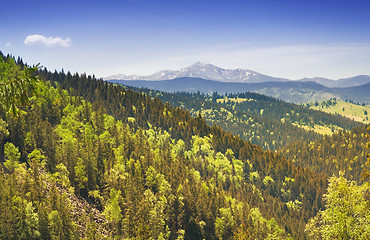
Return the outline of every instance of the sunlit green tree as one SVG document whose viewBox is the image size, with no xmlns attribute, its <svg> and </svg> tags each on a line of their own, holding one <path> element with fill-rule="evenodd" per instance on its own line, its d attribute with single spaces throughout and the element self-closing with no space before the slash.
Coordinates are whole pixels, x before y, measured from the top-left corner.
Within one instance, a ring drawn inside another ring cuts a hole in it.
<svg viewBox="0 0 370 240">
<path fill-rule="evenodd" d="M 8 113 L 15 115 L 19 114 L 19 107 L 28 103 L 34 91 L 36 84 L 36 78 L 34 75 L 37 69 L 37 67 L 30 68 L 25 66 L 23 69 L 14 62 L 16 61 L 12 58 L 8 58 L 8 60 L 4 62 L 3 58 L 0 58 L 0 107 L 4 108 Z"/>
<path fill-rule="evenodd" d="M 369 190 L 369 185 L 365 184 L 358 186 L 355 182 L 350 181 L 343 177 L 343 173 L 340 173 L 339 177 L 334 176 L 329 179 L 329 184 L 327 192 L 324 196 L 324 200 L 326 201 L 325 210 L 321 211 L 313 218 L 309 222 L 306 227 L 306 231 L 311 238 L 312 239 L 370 239 L 370 230 L 369 226 L 370 222 L 370 209 L 365 199 L 365 192 Z"/>
</svg>

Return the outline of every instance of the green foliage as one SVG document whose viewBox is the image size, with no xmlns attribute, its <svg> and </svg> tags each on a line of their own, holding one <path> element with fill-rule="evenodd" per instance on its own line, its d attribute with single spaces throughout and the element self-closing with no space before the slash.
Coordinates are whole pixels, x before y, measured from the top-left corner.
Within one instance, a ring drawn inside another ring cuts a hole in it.
<svg viewBox="0 0 370 240">
<path fill-rule="evenodd" d="M 18 167 L 20 163 L 19 164 L 20 157 L 20 153 L 18 148 L 13 145 L 15 144 L 10 143 L 6 143 L 4 149 L 5 159 L 4 165 L 8 170 L 8 171 L 12 172 Z"/>
<path fill-rule="evenodd" d="M 193 93 L 161 93 L 156 91 L 145 89 L 139 89 L 154 97 L 158 97 L 174 106 L 189 110 L 193 117 L 201 115 L 210 126 L 215 124 L 232 133 L 239 136 L 245 140 L 261 146 L 265 149 L 270 149 L 274 150 L 299 141 L 312 141 L 321 137 L 313 131 L 319 131 L 321 135 L 323 129 L 330 134 L 339 129 L 345 129 L 349 130 L 356 126 L 362 125 L 340 116 L 336 116 L 318 111 L 315 111 L 299 105 L 288 103 L 269 97 L 255 93 L 249 93 L 234 94 L 226 97 L 213 93 L 211 102 L 208 95 Z M 217 97 L 217 102 L 213 101 Z"/>
<path fill-rule="evenodd" d="M 69 178 L 69 174 L 68 170 L 64 164 L 62 163 L 61 163 L 56 166 L 56 170 L 57 170 L 53 175 L 58 183 L 62 185 L 64 188 L 68 189 L 71 187 Z M 77 172 L 77 177 L 75 178 L 79 179 L 80 172 L 79 171 L 75 171 Z"/>
<path fill-rule="evenodd" d="M 61 237 L 62 227 L 62 221 L 58 211 L 54 210 L 48 214 L 48 220 L 50 224 L 50 231 L 51 235 L 57 239 L 59 237 Z"/>
<path fill-rule="evenodd" d="M 107 203 L 102 214 L 106 217 L 109 222 L 110 226 L 110 228 L 115 230 L 115 234 L 119 234 L 120 232 L 121 222 L 122 218 L 121 209 L 119 205 L 121 192 L 118 190 L 117 192 L 113 187 L 110 192 L 110 198 Z"/>
<path fill-rule="evenodd" d="M 0 117 L 0 143 L 2 143 L 3 139 L 9 135 L 9 132 L 7 128 L 8 124 L 2 119 Z"/>
<path fill-rule="evenodd" d="M 341 173 L 338 177 L 334 176 L 329 179 L 329 184 L 327 192 L 324 196 L 325 204 L 326 209 L 318 213 L 315 217 L 311 219 L 307 225 L 306 230 L 311 238 L 334 239 L 369 239 L 370 235 L 370 231 L 369 227 L 370 221 L 370 209 L 368 203 L 365 198 L 365 193 L 370 190 L 369 184 L 358 186 L 355 182 L 346 180 Z"/>
<path fill-rule="evenodd" d="M 28 202 L 30 203 L 27 203 L 25 211 L 26 213 L 26 230 L 25 230 L 27 237 L 25 238 L 30 239 L 38 239 L 40 236 L 40 232 L 38 231 L 39 225 L 39 219 L 38 214 L 39 213 L 35 212 L 35 208 L 33 207 L 32 202 Z"/>
<path fill-rule="evenodd" d="M 364 147 L 366 143 L 366 126 L 353 128 L 351 131 L 341 131 L 331 136 L 327 136 L 316 141 L 308 142 L 299 142 L 292 144 L 281 151 L 284 156 L 299 165 L 313 170 L 316 172 L 327 174 L 328 176 L 339 173 L 339 171 L 344 171 L 346 179 L 354 180 L 361 184 L 362 180 L 362 173 L 365 167 L 366 160 L 366 150 Z"/>
<path fill-rule="evenodd" d="M 361 122 L 366 124 L 370 123 L 369 118 L 368 120 L 367 114 L 369 110 L 369 106 L 365 106 L 365 104 L 361 105 L 348 102 L 340 101 L 335 100 L 337 99 L 329 99 L 331 100 L 324 101 L 314 106 L 313 104 L 307 104 L 307 107 L 325 112 L 336 115 L 340 115 L 356 121 Z"/>
<path fill-rule="evenodd" d="M 363 174 L 363 179 L 369 182 L 370 178 L 370 153 L 368 152 L 370 148 L 370 141 L 369 141 L 366 143 L 366 147 L 367 153 L 366 151 L 367 162 L 365 163 L 364 170 L 362 174 Z M 370 139 L 370 137 L 369 132 L 368 132 L 366 132 L 366 136 L 368 140 Z M 367 130 L 368 131 L 370 130 L 370 125 L 369 127 L 368 125 Z"/>
<path fill-rule="evenodd" d="M 173 107 L 147 95 L 109 84 L 86 75 L 55 73 L 40 69 L 39 77 L 46 81 L 37 83 L 37 96 L 32 97 L 30 107 L 24 110 L 28 113 L 17 118 L 6 116 L 4 121 L 10 134 L 4 140 L 15 147 L 7 147 L 7 156 L 13 156 L 11 152 L 18 147 L 18 157 L 8 157 L 27 164 L 16 165 L 13 172 L 0 166 L 0 204 L 0 236 L 4 238 L 17 238 L 19 234 L 16 219 L 26 219 L 27 203 L 33 203 L 28 209 L 29 216 L 38 217 L 38 228 L 32 227 L 44 239 L 57 238 L 70 239 L 96 236 L 135 239 L 232 239 L 237 232 L 239 238 L 282 239 L 304 237 L 303 228 L 306 219 L 313 216 L 321 206 L 321 197 L 326 187 L 325 176 L 295 165 L 273 152 L 267 151 L 225 131 L 216 126 L 210 127 L 201 116 L 192 118 L 189 112 Z M 302 203 L 296 208 L 286 207 L 297 201 Z M 226 117 L 232 118 L 231 114 L 225 113 Z M 267 115 L 266 107 L 262 116 Z"/>
<path fill-rule="evenodd" d="M 0 107 L 9 113 L 15 115 L 19 114 L 19 106 L 29 103 L 31 97 L 33 93 L 36 82 L 36 79 L 33 74 L 37 71 L 37 67 L 31 68 L 24 66 L 22 70 L 21 67 L 16 64 L 13 58 L 8 58 L 7 61 L 4 61 L 3 57 L 0 57 Z"/>
</svg>

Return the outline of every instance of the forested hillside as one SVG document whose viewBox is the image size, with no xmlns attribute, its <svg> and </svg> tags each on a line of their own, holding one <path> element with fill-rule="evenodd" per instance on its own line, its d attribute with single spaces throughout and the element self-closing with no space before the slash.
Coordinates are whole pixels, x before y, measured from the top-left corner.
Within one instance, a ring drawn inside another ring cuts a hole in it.
<svg viewBox="0 0 370 240">
<path fill-rule="evenodd" d="M 158 97 L 165 101 L 188 110 L 195 116 L 201 114 L 209 124 L 216 124 L 229 131 L 239 135 L 243 138 L 261 146 L 279 150 L 286 158 L 298 165 L 310 168 L 316 172 L 324 173 L 330 176 L 343 171 L 346 178 L 361 183 L 361 174 L 365 166 L 366 158 L 366 126 L 344 117 L 319 111 L 312 111 L 307 107 L 313 107 L 309 104 L 302 106 L 284 102 L 270 97 L 254 93 L 230 94 L 226 97 L 215 93 L 211 96 L 197 93 L 178 93 L 174 94 L 154 91 L 147 89 L 135 89 Z M 298 123 L 302 126 L 314 126 L 331 127 L 335 133 L 331 135 L 319 135 L 295 126 L 290 123 Z M 333 99 L 322 103 L 313 104 L 325 109 L 337 105 L 337 101 Z M 345 107 L 359 111 L 366 107 L 346 103 Z M 250 134 L 252 137 L 247 138 Z"/>
<path fill-rule="evenodd" d="M 190 113 L 163 103 L 158 99 L 98 80 L 90 76 L 66 73 L 51 73 L 45 69 L 37 71 L 39 80 L 35 85 L 35 91 L 26 107 L 19 103 L 20 114 L 13 115 L 8 113 L 5 105 L 1 106 L 2 151 L 0 176 L 1 186 L 0 197 L 1 209 L 0 238 L 37 239 L 61 238 L 66 239 L 116 236 L 141 239 L 226 239 L 285 238 L 305 239 L 305 223 L 323 206 L 321 197 L 327 187 L 326 176 L 295 165 L 276 154 L 262 149 L 224 131 L 218 126 L 209 127 L 201 117 L 191 118 Z M 11 65 L 11 71 L 21 71 L 22 65 Z"/>
<path fill-rule="evenodd" d="M 329 176 L 336 174 L 340 171 L 343 171 L 346 178 L 361 183 L 362 176 L 361 175 L 365 166 L 367 153 L 366 146 L 367 139 L 366 136 L 366 126 L 354 128 L 350 131 L 341 131 L 331 136 L 326 136 L 319 140 L 315 141 L 301 142 L 297 142 L 288 146 L 281 151 L 286 158 L 291 160 L 295 163 L 302 166 L 307 167 L 317 172 L 328 174 Z"/>
<path fill-rule="evenodd" d="M 360 126 L 361 124 L 343 117 L 329 114 L 319 111 L 315 111 L 298 105 L 277 100 L 271 97 L 259 96 L 254 93 L 245 93 L 241 94 L 237 94 L 229 95 L 227 99 L 221 102 L 244 112 L 249 112 L 256 115 L 266 115 L 270 117 L 284 122 L 288 122 L 297 126 L 312 130 L 316 130 L 316 127 L 328 128 L 330 134 L 339 129 L 344 129 L 349 130 L 356 126 Z M 228 99 L 239 99 L 239 101 L 233 101 Z"/>
<path fill-rule="evenodd" d="M 361 124 L 340 116 L 336 116 L 318 111 L 311 110 L 305 107 L 289 103 L 255 93 L 247 93 L 235 95 L 230 94 L 226 97 L 215 93 L 211 96 L 198 93 L 168 93 L 155 91 L 148 89 L 135 89 L 133 90 L 144 92 L 151 96 L 160 98 L 162 101 L 167 102 L 174 106 L 186 109 L 195 117 L 200 114 L 206 121 L 210 125 L 217 125 L 247 141 L 261 146 L 265 149 L 277 150 L 292 143 L 317 140 L 321 138 L 322 131 L 315 132 L 314 130 L 326 130 L 325 133 L 331 134 L 339 129 L 345 129 L 349 130 L 356 126 L 361 126 Z"/>
<path fill-rule="evenodd" d="M 366 106 L 365 103 L 360 104 L 358 103 L 356 104 L 351 101 L 350 102 L 346 101 L 341 101 L 334 98 L 323 102 L 308 103 L 305 105 L 313 109 L 314 109 L 329 113 L 346 117 L 355 121 L 360 122 L 367 124 L 369 124 L 370 122 L 369 116 L 370 112 L 370 106 Z"/>
</svg>

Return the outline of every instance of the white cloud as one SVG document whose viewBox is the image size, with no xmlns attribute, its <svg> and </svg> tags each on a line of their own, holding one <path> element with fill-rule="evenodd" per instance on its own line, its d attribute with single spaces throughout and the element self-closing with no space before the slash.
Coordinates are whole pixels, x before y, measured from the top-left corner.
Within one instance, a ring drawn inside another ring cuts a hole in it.
<svg viewBox="0 0 370 240">
<path fill-rule="evenodd" d="M 10 47 L 11 45 L 10 41 L 9 43 L 8 41 L 5 45 L 6 47 Z"/>
<path fill-rule="evenodd" d="M 24 44 L 29 45 L 35 45 L 39 44 L 43 45 L 47 47 L 53 47 L 57 46 L 66 47 L 70 47 L 71 45 L 71 39 L 69 38 L 63 39 L 59 37 L 47 37 L 40 35 L 28 35 L 24 41 Z"/>
</svg>

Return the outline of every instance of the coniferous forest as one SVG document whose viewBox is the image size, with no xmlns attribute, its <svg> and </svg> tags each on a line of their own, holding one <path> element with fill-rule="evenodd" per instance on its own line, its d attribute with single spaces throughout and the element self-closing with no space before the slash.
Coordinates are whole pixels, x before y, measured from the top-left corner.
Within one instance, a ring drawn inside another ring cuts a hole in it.
<svg viewBox="0 0 370 240">
<path fill-rule="evenodd" d="M 245 134 L 237 134 L 222 120 L 224 124 L 203 116 L 200 110 L 196 114 L 186 107 L 191 101 L 179 96 L 178 101 L 185 105 L 180 106 L 146 92 L 112 84 L 85 74 L 74 74 L 27 66 L 22 60 L 0 54 L 0 239 L 370 239 L 369 171 L 367 126 L 341 118 L 332 119 L 326 115 L 311 117 L 304 107 L 282 103 L 287 108 L 291 107 L 295 114 L 283 116 L 290 121 L 306 121 L 312 124 L 320 121 L 337 125 L 343 129 L 330 136 L 323 136 L 286 125 L 279 119 L 280 125 L 261 114 L 261 109 L 275 114 L 271 107 L 276 100 L 268 98 L 253 100 L 254 107 L 246 104 L 224 104 L 223 110 L 237 109 L 232 113 L 246 121 L 258 111 L 261 116 L 252 120 L 264 131 L 269 130 L 269 139 L 262 132 L 249 133 L 248 124 L 242 122 Z M 278 142 L 279 130 L 273 130 L 274 125 L 291 134 L 293 142 L 282 136 Z M 204 112 L 221 111 L 218 105 L 204 106 Z M 250 142 L 255 135 L 265 140 L 259 145 Z M 298 141 L 300 134 L 306 134 L 307 138 Z M 237 125 L 238 119 L 228 115 Z"/>
</svg>

